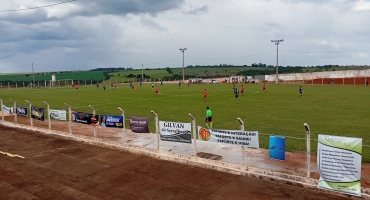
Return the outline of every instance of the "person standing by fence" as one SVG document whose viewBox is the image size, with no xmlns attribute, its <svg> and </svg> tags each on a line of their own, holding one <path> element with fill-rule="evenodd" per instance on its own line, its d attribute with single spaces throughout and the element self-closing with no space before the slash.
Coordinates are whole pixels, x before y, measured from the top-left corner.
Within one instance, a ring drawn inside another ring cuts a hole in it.
<svg viewBox="0 0 370 200">
<path fill-rule="evenodd" d="M 212 118 L 212 112 L 207 105 L 206 118 L 206 124 L 207 128 L 211 128 L 212 130 L 212 123 L 213 125 Z"/>
<path fill-rule="evenodd" d="M 263 88 L 263 92 L 266 92 L 266 83 L 264 83 Z"/>
<path fill-rule="evenodd" d="M 303 97 L 303 89 L 301 85 L 299 89 L 300 97 Z"/>
</svg>

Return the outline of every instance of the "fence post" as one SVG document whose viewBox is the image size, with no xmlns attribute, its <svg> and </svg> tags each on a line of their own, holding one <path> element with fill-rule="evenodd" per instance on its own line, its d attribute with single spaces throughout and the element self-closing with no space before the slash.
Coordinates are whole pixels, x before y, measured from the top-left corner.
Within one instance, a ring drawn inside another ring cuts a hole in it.
<svg viewBox="0 0 370 200">
<path fill-rule="evenodd" d="M 124 142 L 124 138 L 126 131 L 125 122 L 125 118 L 124 111 L 119 107 L 118 106 L 118 110 L 120 110 L 122 114 L 123 120 L 123 130 L 121 140 L 123 144 Z"/>
<path fill-rule="evenodd" d="M 29 109 L 28 113 L 29 111 L 30 123 L 32 127 L 33 125 L 32 110 L 31 111 L 32 105 L 32 103 L 30 101 L 26 100 L 25 100 L 29 105 Z"/>
<path fill-rule="evenodd" d="M 71 106 L 66 103 L 64 103 L 69 109 L 69 130 L 70 134 L 74 134 L 72 132 L 72 127 L 71 112 Z"/>
<path fill-rule="evenodd" d="M 244 131 L 244 123 L 242 119 L 241 118 L 237 118 L 238 122 L 239 120 L 240 126 L 240 130 Z M 245 153 L 244 146 L 241 146 L 241 151 L 242 153 L 241 157 L 242 155 L 241 162 L 242 160 L 242 165 L 244 165 L 244 155 Z"/>
<path fill-rule="evenodd" d="M 193 147 L 194 155 L 196 158 L 197 154 L 197 147 L 196 142 L 197 136 L 196 132 L 197 134 L 196 129 L 196 120 L 194 116 L 190 113 L 189 114 L 190 118 L 191 116 L 192 121 L 192 125 L 193 129 L 192 127 L 193 131 L 192 129 L 193 133 Z"/>
<path fill-rule="evenodd" d="M 16 101 L 12 100 L 14 99 L 9 99 L 13 102 L 13 108 L 14 122 L 17 123 L 17 119 L 16 108 Z"/>
<path fill-rule="evenodd" d="M 96 111 L 95 108 L 90 105 L 88 106 L 92 109 L 93 113 L 93 117 L 94 116 L 96 115 Z M 97 136 L 96 129 L 96 125 L 94 125 L 94 135 L 95 139 Z M 86 82 L 85 80 L 85 84 L 86 86 Z"/>
<path fill-rule="evenodd" d="M 304 124 L 306 131 L 306 141 L 307 145 L 306 143 L 307 147 L 307 178 L 310 178 L 310 129 L 308 124 L 306 123 L 304 123 Z"/>
<path fill-rule="evenodd" d="M 50 106 L 47 102 L 43 101 L 43 103 L 47 105 L 48 119 L 48 126 L 49 130 L 51 130 L 51 126 L 50 111 Z"/>
<path fill-rule="evenodd" d="M 0 103 L 2 114 L 2 119 L 1 117 L 3 123 L 4 121 L 4 116 L 3 103 L 2 99 L 0 99 Z"/>
<path fill-rule="evenodd" d="M 158 124 L 159 123 L 158 120 L 158 114 L 156 113 L 152 110 L 151 109 L 151 114 L 152 112 L 155 116 L 156 133 L 157 135 L 157 149 L 159 152 L 159 146 L 160 146 L 159 144 L 160 140 L 160 136 Z"/>
</svg>

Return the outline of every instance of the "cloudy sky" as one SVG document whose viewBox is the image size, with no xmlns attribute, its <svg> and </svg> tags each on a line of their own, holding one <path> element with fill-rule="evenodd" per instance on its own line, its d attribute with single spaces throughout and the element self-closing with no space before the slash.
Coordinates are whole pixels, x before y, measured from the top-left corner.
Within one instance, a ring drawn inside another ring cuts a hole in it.
<svg viewBox="0 0 370 200">
<path fill-rule="evenodd" d="M 279 66 L 306 66 L 332 64 L 345 65 L 370 65 L 370 0 L 154 0 L 79 0 L 59 5 L 21 11 L 6 11 L 38 7 L 62 2 L 67 0 L 1 0 L 0 17 L 0 73 L 13 72 L 30 72 L 32 62 L 36 71 L 86 70 L 101 67 L 128 67 L 140 69 L 142 63 L 147 68 L 182 67 L 182 54 L 178 48 L 188 48 L 185 52 L 185 65 L 217 65 L 222 64 L 249 65 L 254 63 L 276 64 L 276 45 L 270 40 L 285 39 L 279 46 Z"/>
</svg>

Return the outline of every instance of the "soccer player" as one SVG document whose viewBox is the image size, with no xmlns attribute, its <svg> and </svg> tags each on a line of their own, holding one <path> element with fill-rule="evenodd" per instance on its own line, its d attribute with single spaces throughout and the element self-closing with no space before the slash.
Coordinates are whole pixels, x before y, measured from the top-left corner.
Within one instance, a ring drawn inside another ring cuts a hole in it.
<svg viewBox="0 0 370 200">
<path fill-rule="evenodd" d="M 117 87 L 117 83 L 115 81 L 114 85 L 114 89 Z"/>
<path fill-rule="evenodd" d="M 266 92 L 266 83 L 264 83 L 263 88 L 263 92 Z"/>
<path fill-rule="evenodd" d="M 242 84 L 241 91 L 241 95 L 244 96 L 244 86 Z"/>
<path fill-rule="evenodd" d="M 207 93 L 206 88 L 203 92 L 204 97 L 204 101 L 207 101 L 207 97 L 208 91 Z"/>
<path fill-rule="evenodd" d="M 155 88 L 155 91 L 156 95 L 159 95 L 159 89 L 157 85 Z"/>
<path fill-rule="evenodd" d="M 135 87 L 133 82 L 131 85 L 131 89 L 134 90 L 135 90 Z"/>
<path fill-rule="evenodd" d="M 106 85 L 104 83 L 103 88 L 105 92 L 106 89 Z"/>
<path fill-rule="evenodd" d="M 191 81 L 189 79 L 188 82 L 188 88 L 190 85 Z"/>
<path fill-rule="evenodd" d="M 152 83 L 151 87 L 152 85 L 152 89 L 154 89 L 154 83 Z"/>
<path fill-rule="evenodd" d="M 238 100 L 239 92 L 237 88 L 235 91 L 235 99 Z"/>
<path fill-rule="evenodd" d="M 300 97 L 303 97 L 303 89 L 301 85 L 299 89 Z"/>
<path fill-rule="evenodd" d="M 211 128 L 212 130 L 212 123 L 213 125 L 212 118 L 212 112 L 207 105 L 206 118 L 206 124 L 207 128 Z"/>
<path fill-rule="evenodd" d="M 163 86 L 163 83 L 161 79 L 160 84 L 160 86 Z"/>
<path fill-rule="evenodd" d="M 178 84 L 179 88 L 180 90 L 181 82 L 180 80 Z"/>
<path fill-rule="evenodd" d="M 97 81 L 96 86 L 98 90 L 99 88 L 99 83 Z"/>
<path fill-rule="evenodd" d="M 233 89 L 233 91 L 234 95 L 237 89 L 234 84 Z"/>
</svg>

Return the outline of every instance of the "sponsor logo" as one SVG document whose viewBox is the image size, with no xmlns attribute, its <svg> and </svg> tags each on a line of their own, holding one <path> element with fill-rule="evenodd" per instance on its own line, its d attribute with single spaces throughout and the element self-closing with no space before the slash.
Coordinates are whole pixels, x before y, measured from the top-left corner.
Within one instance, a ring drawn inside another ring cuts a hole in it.
<svg viewBox="0 0 370 200">
<path fill-rule="evenodd" d="M 210 139 L 211 135 L 211 134 L 208 129 L 204 128 L 201 128 L 199 131 L 199 135 L 202 140 L 207 141 Z"/>
</svg>

